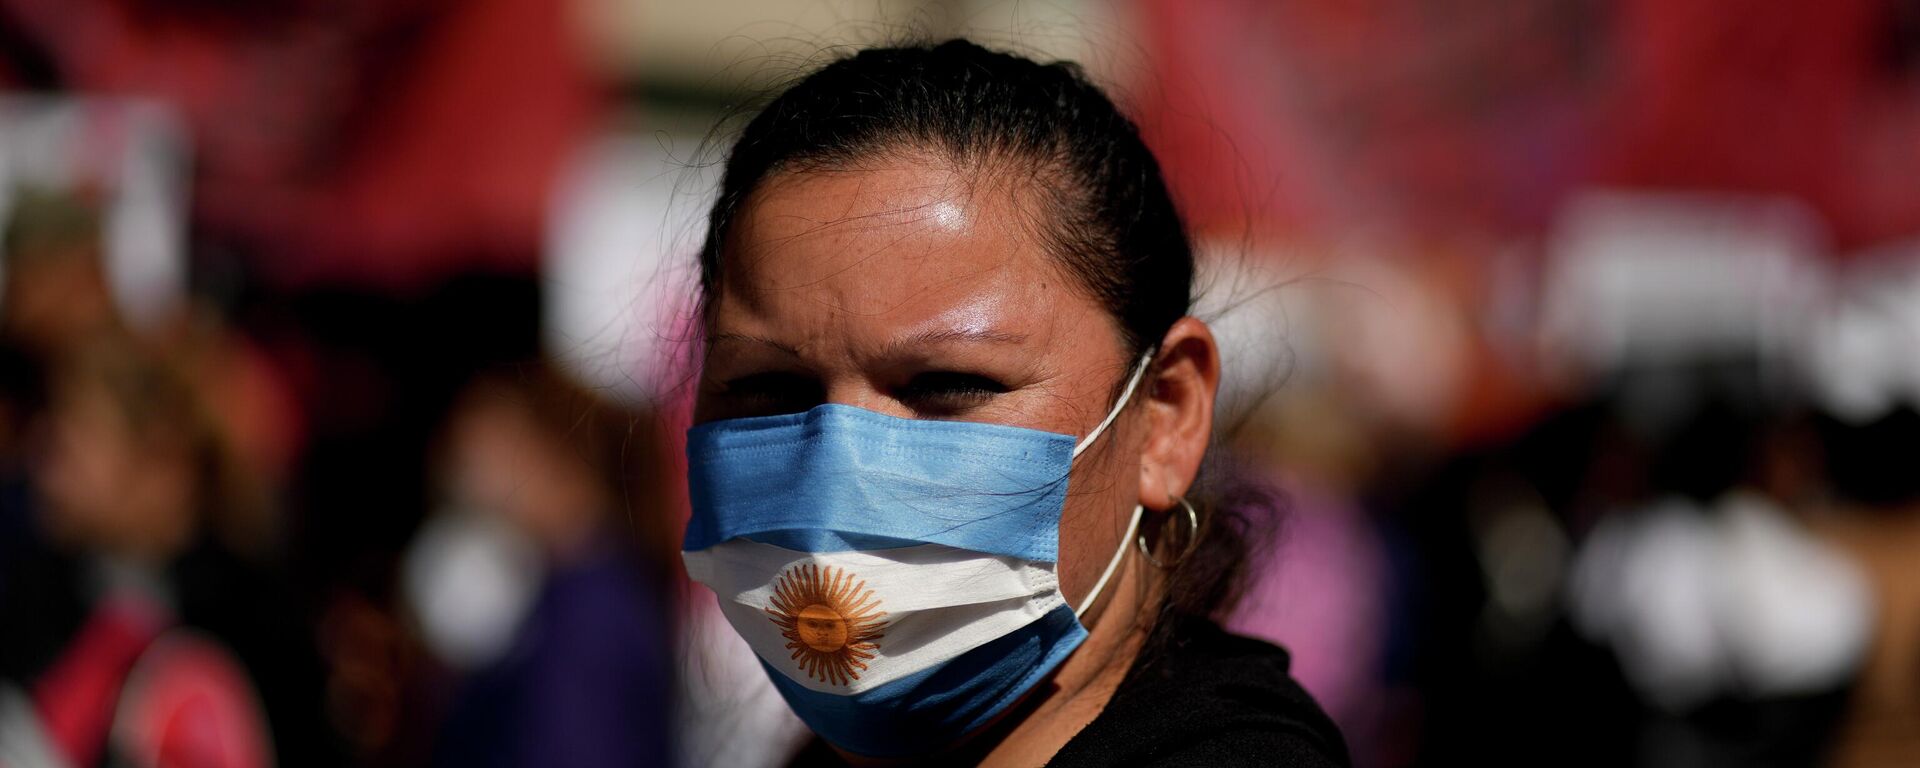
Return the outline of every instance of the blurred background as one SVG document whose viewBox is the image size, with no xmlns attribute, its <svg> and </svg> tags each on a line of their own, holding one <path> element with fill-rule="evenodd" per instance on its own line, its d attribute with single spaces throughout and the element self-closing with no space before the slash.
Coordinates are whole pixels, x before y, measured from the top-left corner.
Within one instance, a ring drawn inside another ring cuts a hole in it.
<svg viewBox="0 0 1920 768">
<path fill-rule="evenodd" d="M 848 45 L 951 36 L 1082 63 L 1138 118 L 1206 252 L 1202 307 L 1226 346 L 1225 418 L 1212 476 L 1279 488 L 1286 502 L 1231 627 L 1290 647 L 1297 675 L 1343 727 L 1359 765 L 1920 766 L 1920 4 L 1898 0 L 1193 1 L 787 0 L 0 0 L 0 765 L 780 765 L 806 735 L 678 560 L 689 264 L 729 122 L 779 83 Z"/>
</svg>

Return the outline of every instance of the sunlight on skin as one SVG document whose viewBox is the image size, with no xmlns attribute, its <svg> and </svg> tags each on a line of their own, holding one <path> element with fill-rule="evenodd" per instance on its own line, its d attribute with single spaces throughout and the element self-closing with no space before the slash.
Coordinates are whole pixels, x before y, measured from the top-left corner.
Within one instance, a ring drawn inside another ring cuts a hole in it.
<svg viewBox="0 0 1920 768">
<path fill-rule="evenodd" d="M 756 188 L 729 234 L 717 293 L 710 298 L 708 348 L 696 410 L 697 421 L 801 411 L 828 402 L 897 416 L 1006 424 L 1081 437 L 1107 413 L 1115 388 L 1134 363 L 1115 321 L 1030 235 L 1031 200 L 990 176 L 970 177 L 929 156 L 894 155 L 845 171 L 775 174 Z M 1132 405 L 1138 406 L 1161 390 L 1190 393 L 1184 404 L 1129 407 L 1094 447 L 1076 461 L 1061 525 L 1060 583 L 1071 604 L 1083 597 L 1115 551 L 1135 503 L 1163 510 L 1192 482 L 1205 441 L 1217 371 L 1213 343 L 1203 324 L 1187 318 L 1168 336 L 1197 363 L 1175 367 L 1188 378 L 1146 383 Z M 1044 761 L 1101 710 L 1139 646 L 1138 617 L 1159 588 L 1158 572 L 1129 557 L 1086 620 L 1090 637 L 1034 695 L 1040 698 L 987 756 L 988 763 L 1033 764 Z M 929 376 L 957 375 L 992 386 L 930 396 L 919 383 Z M 1191 435 L 1195 409 L 1201 409 L 1199 438 Z"/>
</svg>

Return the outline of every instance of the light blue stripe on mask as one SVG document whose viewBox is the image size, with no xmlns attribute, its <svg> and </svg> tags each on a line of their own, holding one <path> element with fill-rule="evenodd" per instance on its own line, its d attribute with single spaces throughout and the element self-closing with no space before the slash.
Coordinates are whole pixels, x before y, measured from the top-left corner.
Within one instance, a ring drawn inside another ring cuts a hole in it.
<svg viewBox="0 0 1920 768">
<path fill-rule="evenodd" d="M 1016 631 L 1000 637 L 947 662 L 859 694 L 845 696 L 812 691 L 768 666 L 769 676 L 800 717 L 815 732 L 842 749 L 874 757 L 921 756 L 950 743 L 954 734 L 972 733 L 989 723 L 1056 668 L 1088 635 L 1070 607 L 1062 605 Z"/>
<path fill-rule="evenodd" d="M 689 487 L 693 509 L 706 511 L 690 521 L 683 548 L 695 552 L 738 536 L 805 552 L 865 551 L 930 543 L 1039 562 L 1058 562 L 1058 527 L 1076 440 L 1070 436 L 1004 425 L 897 418 L 849 406 L 826 403 L 803 413 L 715 422 L 695 427 L 688 432 Z"/>
</svg>

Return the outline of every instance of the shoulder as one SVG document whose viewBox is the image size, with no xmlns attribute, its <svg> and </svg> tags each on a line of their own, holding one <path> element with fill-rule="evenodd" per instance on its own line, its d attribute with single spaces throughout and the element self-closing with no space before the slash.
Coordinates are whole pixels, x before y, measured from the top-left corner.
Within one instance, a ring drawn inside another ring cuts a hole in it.
<svg viewBox="0 0 1920 768">
<path fill-rule="evenodd" d="M 163 634 L 147 648 L 128 675 L 117 708 L 114 727 L 116 745 L 141 764 L 186 764 L 243 768 L 272 764 L 267 733 L 250 681 L 238 661 L 219 642 L 190 630 L 176 629 Z"/>
<path fill-rule="evenodd" d="M 1288 653 L 1268 643 L 1229 634 L 1208 620 L 1185 619 L 1171 629 L 1165 647 L 1136 665 L 1099 717 L 1079 733 L 1052 759 L 1055 766 L 1131 765 L 1178 765 L 1347 766 L 1346 746 L 1334 724 L 1290 675 Z"/>
<path fill-rule="evenodd" d="M 597 552 L 577 563 L 553 570 L 539 597 L 532 617 L 553 651 L 565 654 L 586 653 L 631 657 L 659 651 L 665 645 L 665 610 L 655 589 L 625 556 L 610 552 Z"/>
</svg>

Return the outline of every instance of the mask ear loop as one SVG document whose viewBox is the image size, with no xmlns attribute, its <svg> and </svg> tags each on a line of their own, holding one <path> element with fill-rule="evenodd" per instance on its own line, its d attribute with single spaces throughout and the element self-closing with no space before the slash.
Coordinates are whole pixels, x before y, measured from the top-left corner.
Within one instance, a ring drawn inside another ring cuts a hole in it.
<svg viewBox="0 0 1920 768">
<path fill-rule="evenodd" d="M 1131 515 L 1128 527 L 1120 540 L 1120 544 L 1097 582 L 1075 610 L 1076 619 L 1090 609 L 1125 558 L 1128 550 L 1128 543 L 1137 537 L 1139 524 L 1144 512 L 1143 506 L 1136 505 Z M 1099 425 L 1076 445 L 1072 452 L 1072 457 L 1076 458 L 1088 448 L 1119 415 L 1142 380 L 1156 350 L 1150 347 L 1139 359 L 1118 401 Z"/>
<path fill-rule="evenodd" d="M 1076 458 L 1093 444 L 1116 419 L 1128 402 L 1142 380 L 1156 350 L 1149 348 L 1139 359 L 1118 401 L 1101 422 L 1084 438 L 1074 448 L 1070 457 Z"/>
<path fill-rule="evenodd" d="M 1093 604 L 1125 558 L 1129 548 L 1127 543 L 1137 539 L 1138 527 L 1143 515 L 1144 509 L 1142 505 L 1136 505 L 1131 515 L 1129 524 L 1122 538 L 1118 549 L 1101 576 L 1087 596 L 1075 610 L 1076 618 L 1082 616 Z"/>
</svg>

